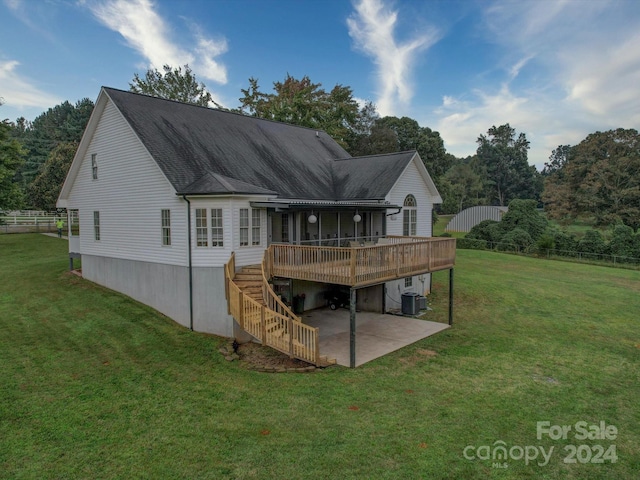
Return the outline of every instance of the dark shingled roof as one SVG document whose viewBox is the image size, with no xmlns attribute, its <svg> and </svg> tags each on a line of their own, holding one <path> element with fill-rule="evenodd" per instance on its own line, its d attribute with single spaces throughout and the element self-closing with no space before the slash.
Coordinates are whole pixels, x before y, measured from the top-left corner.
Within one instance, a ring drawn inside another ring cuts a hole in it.
<svg viewBox="0 0 640 480">
<path fill-rule="evenodd" d="M 254 194 L 277 195 L 282 198 L 320 200 L 344 200 L 383 199 L 416 152 L 352 158 L 343 148 L 324 132 L 210 108 L 201 107 L 115 89 L 103 87 L 105 92 L 126 119 L 178 193 L 183 194 Z"/>
<path fill-rule="evenodd" d="M 391 189 L 404 169 L 417 152 L 414 151 L 341 159 L 333 162 L 333 167 L 335 186 L 336 191 L 340 193 L 340 199 L 360 200 L 365 199 L 383 199 Z"/>
</svg>

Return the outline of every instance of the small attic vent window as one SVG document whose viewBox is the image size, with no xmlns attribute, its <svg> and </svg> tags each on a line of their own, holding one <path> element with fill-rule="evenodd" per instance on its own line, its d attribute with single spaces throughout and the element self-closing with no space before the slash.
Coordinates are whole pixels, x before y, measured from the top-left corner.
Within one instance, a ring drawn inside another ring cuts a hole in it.
<svg viewBox="0 0 640 480">
<path fill-rule="evenodd" d="M 92 154 L 91 156 L 92 174 L 92 179 L 97 181 L 98 177 L 98 171 L 97 158 L 97 154 Z"/>
</svg>

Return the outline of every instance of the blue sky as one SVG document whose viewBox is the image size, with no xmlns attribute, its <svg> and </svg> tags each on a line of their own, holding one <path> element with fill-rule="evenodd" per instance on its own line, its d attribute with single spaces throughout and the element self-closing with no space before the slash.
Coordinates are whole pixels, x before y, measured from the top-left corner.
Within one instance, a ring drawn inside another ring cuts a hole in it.
<svg viewBox="0 0 640 480">
<path fill-rule="evenodd" d="M 128 89 L 134 73 L 144 74 L 149 67 L 178 66 L 188 63 L 218 102 L 229 108 L 237 107 L 241 88 L 247 88 L 249 76 L 257 77 L 263 90 L 270 91 L 272 83 L 283 79 L 287 73 L 299 78 L 305 74 L 328 90 L 337 84 L 349 85 L 358 99 L 374 101 L 381 115 L 408 116 L 441 133 L 448 151 L 461 157 L 475 153 L 477 136 L 492 126 L 508 122 L 532 142 L 528 161 L 540 168 L 558 144 L 577 144 L 590 133 L 619 127 L 640 128 L 640 2 L 636 0 L 407 1 L 369 0 L 0 0 L 0 95 L 5 103 L 0 108 L 0 118 L 34 117 L 64 100 L 96 99 L 100 86 Z"/>
</svg>

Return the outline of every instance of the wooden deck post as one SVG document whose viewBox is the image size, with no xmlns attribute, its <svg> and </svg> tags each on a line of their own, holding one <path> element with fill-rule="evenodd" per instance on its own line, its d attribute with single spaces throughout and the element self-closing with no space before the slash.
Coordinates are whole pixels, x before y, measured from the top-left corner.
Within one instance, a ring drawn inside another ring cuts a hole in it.
<svg viewBox="0 0 640 480">
<path fill-rule="evenodd" d="M 260 319 L 261 335 L 261 340 L 264 345 L 266 342 L 266 324 L 265 311 L 265 307 L 266 306 L 262 305 L 260 315 L 261 315 Z"/>
<path fill-rule="evenodd" d="M 240 326 L 244 329 L 244 307 L 243 296 L 243 292 L 240 290 L 238 293 L 238 314 L 239 318 L 237 319 Z"/>
<path fill-rule="evenodd" d="M 449 284 L 449 325 L 453 325 L 453 299 L 454 277 L 454 269 L 452 268 L 450 269 Z"/>
<path fill-rule="evenodd" d="M 293 329 L 293 320 L 289 316 L 288 321 L 289 342 L 289 354 L 290 358 L 293 358 Z"/>
<path fill-rule="evenodd" d="M 356 364 L 356 289 L 352 288 L 350 290 L 350 368 L 355 368 Z"/>
<path fill-rule="evenodd" d="M 356 248 L 350 248 L 350 280 L 352 285 L 356 283 Z"/>
</svg>

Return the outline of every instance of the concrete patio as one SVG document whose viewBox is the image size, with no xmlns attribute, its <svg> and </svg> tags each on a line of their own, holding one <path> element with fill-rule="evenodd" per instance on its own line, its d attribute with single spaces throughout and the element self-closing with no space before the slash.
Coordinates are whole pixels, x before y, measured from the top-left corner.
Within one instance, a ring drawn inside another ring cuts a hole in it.
<svg viewBox="0 0 640 480">
<path fill-rule="evenodd" d="M 358 312 L 356 316 L 356 367 L 446 329 L 450 325 L 407 317 L 367 312 Z M 349 367 L 350 363 L 350 317 L 348 309 L 339 309 L 334 311 L 326 308 L 306 312 L 303 316 L 303 323 L 319 328 L 319 345 L 321 354 L 336 359 L 337 364 Z"/>
</svg>

